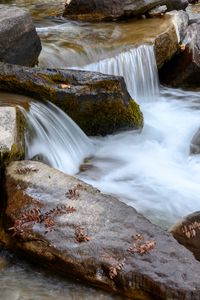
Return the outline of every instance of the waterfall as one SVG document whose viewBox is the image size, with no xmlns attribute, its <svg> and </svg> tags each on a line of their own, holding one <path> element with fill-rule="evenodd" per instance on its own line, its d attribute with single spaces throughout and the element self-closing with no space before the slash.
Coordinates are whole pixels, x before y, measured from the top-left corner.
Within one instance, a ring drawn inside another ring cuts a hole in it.
<svg viewBox="0 0 200 300">
<path fill-rule="evenodd" d="M 125 52 L 121 53 L 114 57 L 105 59 L 98 62 L 87 65 L 83 67 L 84 70 L 101 72 L 101 73 L 113 75 L 119 75 L 124 77 L 128 90 L 131 96 L 139 103 L 154 100 L 159 94 L 159 82 L 156 62 L 154 53 L 154 49 L 153 45 L 142 45 L 138 47 Z"/>
<path fill-rule="evenodd" d="M 30 109 L 28 112 L 20 107 L 27 121 L 28 129 L 25 135 L 26 153 L 26 159 L 38 158 L 41 160 L 46 162 L 53 167 L 65 172 L 68 174 L 74 174 L 78 172 L 80 165 L 86 157 L 90 156 L 93 151 L 93 145 L 91 141 L 75 123 L 62 111 L 50 102 L 43 103 L 37 102 L 31 102 Z"/>
</svg>

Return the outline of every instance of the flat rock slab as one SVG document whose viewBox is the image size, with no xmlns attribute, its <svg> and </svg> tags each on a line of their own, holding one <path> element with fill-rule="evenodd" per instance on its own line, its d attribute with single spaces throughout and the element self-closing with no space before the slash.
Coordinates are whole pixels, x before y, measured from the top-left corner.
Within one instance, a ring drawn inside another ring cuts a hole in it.
<svg viewBox="0 0 200 300">
<path fill-rule="evenodd" d="M 196 261 L 191 253 L 176 242 L 172 235 L 153 224 L 131 207 L 110 196 L 104 195 L 89 185 L 38 162 L 28 161 L 12 162 L 7 169 L 6 181 L 7 203 L 4 219 L 5 231 L 9 233 L 11 242 L 9 246 L 13 249 L 17 249 L 29 258 L 48 266 L 66 276 L 73 276 L 81 280 L 108 290 L 115 291 L 133 299 L 178 299 L 191 300 L 200 299 L 200 263 Z"/>
<path fill-rule="evenodd" d="M 16 107 L 3 106 L 1 107 L 0 108 L 0 151 L 1 163 L 3 159 L 7 162 L 18 159 L 22 158 L 24 153 L 24 147 L 22 130 L 22 122 L 23 118 L 22 115 Z"/>
<path fill-rule="evenodd" d="M 6 5 L 0 5 L 0 61 L 9 63 L 29 66 L 33 66 L 37 63 L 38 59 L 41 49 L 41 45 L 39 37 L 36 32 L 34 25 L 31 18 L 27 12 L 19 8 L 15 7 L 10 7 Z"/>
</svg>

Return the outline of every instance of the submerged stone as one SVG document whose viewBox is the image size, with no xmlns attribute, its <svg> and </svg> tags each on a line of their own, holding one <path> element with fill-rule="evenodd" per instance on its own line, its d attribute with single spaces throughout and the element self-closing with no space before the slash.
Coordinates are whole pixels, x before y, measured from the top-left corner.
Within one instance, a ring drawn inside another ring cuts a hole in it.
<svg viewBox="0 0 200 300">
<path fill-rule="evenodd" d="M 146 219 L 133 208 L 123 203 L 111 196 L 106 196 L 93 187 L 63 173 L 38 162 L 28 161 L 11 163 L 7 169 L 6 180 L 7 203 L 4 216 L 5 231 L 10 235 L 10 247 L 17 250 L 26 257 L 44 266 L 48 266 L 55 271 L 67 276 L 72 276 L 90 284 L 119 293 L 126 297 L 134 299 L 177 299 L 198 300 L 200 293 L 200 265 L 189 251 L 177 243 L 171 235 Z"/>
<path fill-rule="evenodd" d="M 6 5 L 0 5 L 0 61 L 9 63 L 29 66 L 33 66 L 37 64 L 39 55 L 41 50 L 41 45 L 39 37 L 36 32 L 34 25 L 31 18 L 28 13 L 24 10 L 20 8 L 14 6 L 10 7 Z"/>
<path fill-rule="evenodd" d="M 104 75 L 100 73 L 74 70 L 29 68 L 5 64 L 0 64 L 0 89 L 17 93 L 30 95 L 36 99 L 48 100 L 53 102 L 71 117 L 81 128 L 87 135 L 104 135 L 112 133 L 118 130 L 126 129 L 130 128 L 135 129 L 139 129 L 143 127 L 143 116 L 138 104 L 133 101 L 127 91 L 125 83 L 123 78 L 119 76 Z"/>
</svg>

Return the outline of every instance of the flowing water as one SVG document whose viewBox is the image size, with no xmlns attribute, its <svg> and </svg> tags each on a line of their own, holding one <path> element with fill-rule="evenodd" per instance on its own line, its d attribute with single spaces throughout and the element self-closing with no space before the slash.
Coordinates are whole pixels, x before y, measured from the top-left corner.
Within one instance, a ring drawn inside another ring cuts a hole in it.
<svg viewBox="0 0 200 300">
<path fill-rule="evenodd" d="M 159 87 L 158 78 L 153 50 L 151 43 L 154 36 L 167 25 L 168 20 L 147 20 L 132 22 L 92 24 L 72 22 L 61 18 L 48 17 L 53 10 L 55 1 L 33 1 L 13 0 L 7 2 L 27 7 L 33 15 L 43 44 L 43 49 L 40 59 L 40 66 L 59 67 L 69 67 L 100 71 L 109 74 L 123 75 L 130 93 L 139 103 L 144 115 L 145 124 L 142 132 L 128 131 L 105 137 L 88 139 L 66 116 L 51 104 L 42 105 L 37 102 L 33 101 L 28 116 L 32 128 L 31 135 L 27 135 L 27 154 L 28 158 L 41 157 L 50 164 L 68 173 L 74 174 L 85 181 L 97 187 L 106 193 L 114 195 L 123 201 L 134 207 L 156 223 L 167 228 L 179 218 L 191 212 L 199 210 L 200 204 L 200 155 L 190 156 L 189 151 L 191 138 L 200 126 L 200 93 Z M 11 299 L 67 299 L 118 299 L 117 296 L 110 296 L 105 293 L 76 284 L 45 276 L 39 272 L 17 261 L 7 265 L 3 265 L 1 275 L 0 298 L 4 300 Z M 91 156 L 78 174 L 79 165 L 86 156 Z M 58 10 L 62 7 L 64 1 L 59 1 Z M 6 255 L 2 254 L 2 260 Z"/>
<path fill-rule="evenodd" d="M 92 143 L 89 139 L 73 121 L 63 112 L 50 102 L 44 103 L 36 102 L 32 102 L 28 112 L 23 108 L 23 112 L 26 118 L 29 125 L 29 130 L 25 136 L 26 150 L 26 158 L 37 158 L 44 161 L 50 165 L 56 168 L 64 171 L 71 175 L 77 173 L 80 165 L 86 157 L 88 157 L 94 152 Z"/>
</svg>

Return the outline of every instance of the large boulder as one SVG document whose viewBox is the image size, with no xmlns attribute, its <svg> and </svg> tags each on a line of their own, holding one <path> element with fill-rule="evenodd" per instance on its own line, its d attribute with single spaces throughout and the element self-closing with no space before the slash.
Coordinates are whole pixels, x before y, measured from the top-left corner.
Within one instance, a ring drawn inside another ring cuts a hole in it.
<svg viewBox="0 0 200 300">
<path fill-rule="evenodd" d="M 72 276 L 81 280 L 102 288 L 120 293 L 126 297 L 134 299 L 176 299 L 199 300 L 200 290 L 200 265 L 189 251 L 177 243 L 169 233 L 154 225 L 131 207 L 110 196 L 103 195 L 91 186 L 38 162 L 23 161 L 11 163 L 7 169 L 5 184 L 6 194 L 6 206 L 3 220 L 6 233 L 10 235 L 10 242 L 6 242 L 11 249 L 17 250 L 26 257 L 67 276 Z"/>
<path fill-rule="evenodd" d="M 183 245 L 193 253 L 197 260 L 200 260 L 200 211 L 197 211 L 185 217 L 181 220 L 176 223 L 170 230 L 174 237 L 179 243 Z"/>
<path fill-rule="evenodd" d="M 187 27 L 185 38 L 182 42 L 181 50 L 171 61 L 164 66 L 160 72 L 160 76 L 162 83 L 175 87 L 192 87 L 199 86 L 200 82 L 200 51 L 199 53 L 200 45 L 200 23 L 194 23 Z"/>
<path fill-rule="evenodd" d="M 18 160 L 24 157 L 24 148 L 23 129 L 24 119 L 22 115 L 19 110 L 15 107 L 4 106 L 0 106 L 0 161 L 0 165 L 5 164 L 13 160 Z"/>
<path fill-rule="evenodd" d="M 190 148 L 190 154 L 200 154 L 200 127 L 194 135 L 191 141 Z"/>
<path fill-rule="evenodd" d="M 131 98 L 127 91 L 123 77 L 116 76 L 104 75 L 100 73 L 73 70 L 51 69 L 43 69 L 35 68 L 35 69 L 0 63 L 0 89 L 21 94 L 26 94 L 41 100 L 45 99 L 53 102 L 64 111 L 89 135 L 103 135 L 108 134 L 120 129 L 126 129 L 130 128 L 137 129 L 142 128 L 143 124 L 143 116 L 138 105 Z"/>
<path fill-rule="evenodd" d="M 6 5 L 0 5 L 0 61 L 9 63 L 22 65 L 29 66 L 33 66 L 37 64 L 39 55 L 41 50 L 41 45 L 39 37 L 37 34 L 31 18 L 27 12 L 21 9 L 14 6 L 10 7 Z"/>
<path fill-rule="evenodd" d="M 159 5 L 167 5 L 168 10 L 181 9 L 185 9 L 189 3 L 185 0 L 130 0 L 121 1 L 119 0 L 72 0 L 70 1 L 66 1 L 65 11 L 64 11 L 63 15 L 70 18 L 75 19 L 92 21 L 107 20 L 113 20 L 123 18 L 132 17 L 143 14 L 147 12 L 153 8 Z"/>
</svg>

